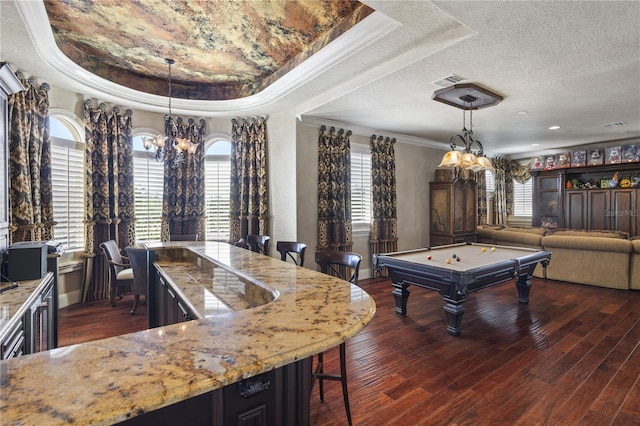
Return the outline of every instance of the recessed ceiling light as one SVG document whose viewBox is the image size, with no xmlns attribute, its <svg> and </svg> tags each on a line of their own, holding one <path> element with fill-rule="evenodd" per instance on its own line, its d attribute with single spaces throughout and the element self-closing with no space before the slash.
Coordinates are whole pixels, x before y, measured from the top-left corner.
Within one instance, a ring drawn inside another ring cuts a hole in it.
<svg viewBox="0 0 640 426">
<path fill-rule="evenodd" d="M 555 130 L 560 129 L 560 126 L 556 125 L 549 127 L 549 130 Z"/>
</svg>

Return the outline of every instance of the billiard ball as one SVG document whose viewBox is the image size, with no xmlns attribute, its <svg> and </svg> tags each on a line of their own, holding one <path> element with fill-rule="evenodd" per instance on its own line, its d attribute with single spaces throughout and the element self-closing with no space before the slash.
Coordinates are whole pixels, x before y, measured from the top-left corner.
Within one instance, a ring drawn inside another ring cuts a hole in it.
<svg viewBox="0 0 640 426">
<path fill-rule="evenodd" d="M 482 247 L 481 251 L 484 253 L 484 251 L 485 253 L 487 249 L 485 248 L 487 247 Z"/>
<path fill-rule="evenodd" d="M 446 261 L 447 264 L 450 264 L 451 263 L 451 259 L 447 258 Z"/>
</svg>

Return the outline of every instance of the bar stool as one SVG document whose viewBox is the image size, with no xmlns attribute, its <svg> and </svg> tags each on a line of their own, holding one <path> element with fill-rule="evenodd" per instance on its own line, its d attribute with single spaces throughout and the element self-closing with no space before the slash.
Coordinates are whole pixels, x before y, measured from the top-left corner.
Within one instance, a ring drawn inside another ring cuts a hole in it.
<svg viewBox="0 0 640 426">
<path fill-rule="evenodd" d="M 268 252 L 270 237 L 265 235 L 249 234 L 246 241 L 247 241 L 249 248 L 253 251 L 264 255 L 268 255 Z"/>
<path fill-rule="evenodd" d="M 351 252 L 329 251 L 317 251 L 315 255 L 315 261 L 320 267 L 322 273 L 333 275 L 357 285 L 358 283 L 359 269 L 362 258 L 359 254 Z M 332 375 L 324 372 L 323 353 L 317 354 L 317 364 L 313 374 L 311 388 L 317 378 L 319 382 L 320 400 L 324 402 L 323 380 L 329 380 L 340 381 L 342 385 L 343 397 L 347 416 L 348 424 L 352 425 L 349 401 L 348 397 L 346 363 L 346 344 L 344 342 L 339 345 L 340 365 L 340 375 Z M 344 278 L 349 275 L 348 279 Z"/>
<path fill-rule="evenodd" d="M 297 266 L 304 266 L 305 253 L 307 245 L 303 243 L 299 242 L 282 241 L 278 241 L 276 246 L 276 250 L 281 254 L 281 260 L 286 262 L 288 256 Z M 295 256 L 293 256 L 297 254 L 297 260 Z"/>
</svg>

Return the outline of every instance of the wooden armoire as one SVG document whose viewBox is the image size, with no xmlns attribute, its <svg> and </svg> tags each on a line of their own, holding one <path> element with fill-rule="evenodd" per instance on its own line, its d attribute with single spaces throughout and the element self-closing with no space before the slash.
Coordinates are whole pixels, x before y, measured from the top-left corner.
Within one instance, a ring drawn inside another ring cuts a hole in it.
<svg viewBox="0 0 640 426">
<path fill-rule="evenodd" d="M 464 242 L 475 242 L 477 234 L 477 185 L 475 180 L 456 175 L 455 169 L 437 169 L 435 182 L 430 182 L 430 246 L 436 246 Z"/>
</svg>

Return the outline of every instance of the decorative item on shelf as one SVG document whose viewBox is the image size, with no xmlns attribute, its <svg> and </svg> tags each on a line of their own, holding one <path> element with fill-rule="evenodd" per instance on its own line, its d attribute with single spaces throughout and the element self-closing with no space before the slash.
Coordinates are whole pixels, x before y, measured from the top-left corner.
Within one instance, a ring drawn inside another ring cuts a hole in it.
<svg viewBox="0 0 640 426">
<path fill-rule="evenodd" d="M 640 162 L 640 144 L 631 144 L 623 147 L 622 162 L 626 163 L 629 162 Z"/>
<path fill-rule="evenodd" d="M 622 157 L 622 150 L 620 146 L 614 146 L 612 147 L 607 147 L 605 150 L 606 154 L 605 161 L 606 164 L 617 164 L 621 163 Z"/>
<path fill-rule="evenodd" d="M 588 161 L 588 165 L 591 166 L 596 165 L 600 165 L 604 164 L 604 151 L 602 148 L 599 148 L 595 149 L 589 150 Z"/>
<path fill-rule="evenodd" d="M 557 160 L 555 169 L 556 168 L 566 168 L 570 167 L 571 164 L 570 159 L 570 153 L 568 152 L 562 152 L 558 154 L 557 155 Z"/>
<path fill-rule="evenodd" d="M 168 162 L 175 169 L 185 161 L 184 154 L 185 151 L 191 154 L 195 153 L 199 144 L 192 142 L 178 134 L 178 128 L 172 116 L 172 77 L 171 66 L 176 62 L 172 59 L 168 58 L 164 60 L 168 65 L 168 113 L 165 117 L 165 131 L 164 135 L 157 135 L 153 138 L 143 137 L 144 146 L 150 156 L 155 157 L 156 161 L 161 162 Z M 156 152 L 152 155 L 153 151 Z"/>
<path fill-rule="evenodd" d="M 537 156 L 533 158 L 530 164 L 530 170 L 534 171 L 535 170 L 542 170 L 543 168 L 543 160 L 541 156 Z"/>
<path fill-rule="evenodd" d="M 627 188 L 631 187 L 632 184 L 630 179 L 628 178 L 624 178 L 619 181 L 619 186 L 622 188 Z"/>
<path fill-rule="evenodd" d="M 548 155 L 545 157 L 544 170 L 552 170 L 556 168 L 556 155 Z"/>
<path fill-rule="evenodd" d="M 615 172 L 611 179 L 609 183 L 609 187 L 612 188 L 614 188 L 618 186 L 619 178 L 619 172 Z"/>
<path fill-rule="evenodd" d="M 451 137 L 449 142 L 451 150 L 444 155 L 439 167 L 447 167 L 475 171 L 494 170 L 490 160 L 484 156 L 483 145 L 478 141 L 473 139 L 472 110 L 495 105 L 501 101 L 503 97 L 473 84 L 457 84 L 434 92 L 432 99 L 463 109 L 463 126 L 462 133 Z M 466 113 L 468 109 L 470 117 L 470 128 L 466 129 Z M 464 150 L 456 150 L 458 145 L 464 146 Z"/>
<path fill-rule="evenodd" d="M 571 167 L 582 167 L 586 165 L 587 150 L 584 150 L 573 151 L 572 156 Z"/>
</svg>

